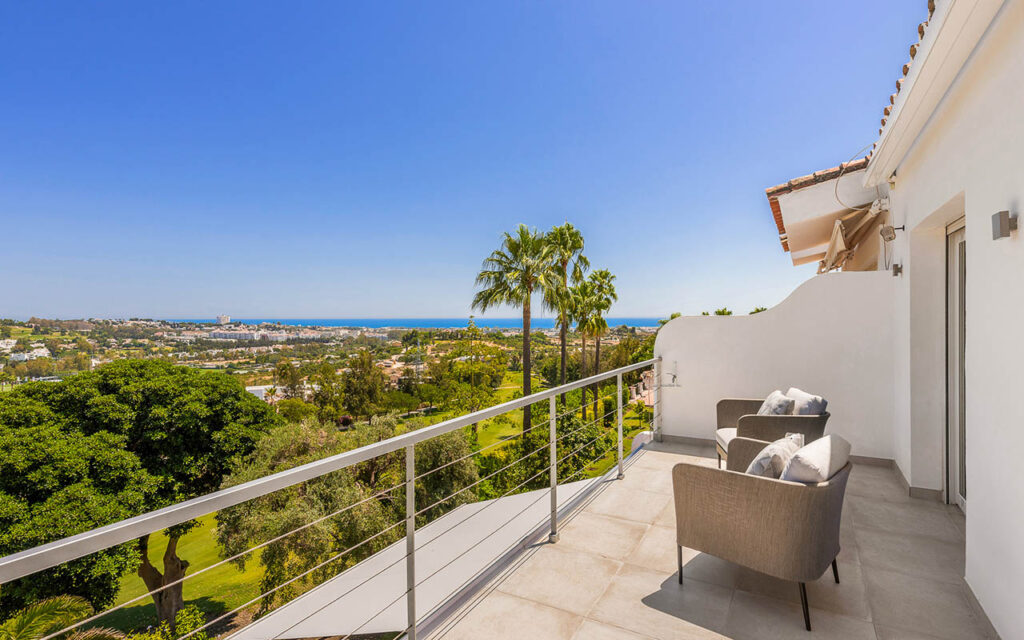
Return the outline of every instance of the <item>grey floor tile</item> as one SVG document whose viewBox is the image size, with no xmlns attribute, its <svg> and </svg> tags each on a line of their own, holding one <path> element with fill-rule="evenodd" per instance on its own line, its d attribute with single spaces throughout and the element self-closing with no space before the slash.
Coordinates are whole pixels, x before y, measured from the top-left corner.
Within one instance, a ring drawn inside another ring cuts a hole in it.
<svg viewBox="0 0 1024 640">
<path fill-rule="evenodd" d="M 964 573 L 964 547 L 962 542 L 948 542 L 929 537 L 896 533 L 874 529 L 856 528 L 855 533 L 861 565 L 898 571 L 924 579 L 960 584 Z"/>
<path fill-rule="evenodd" d="M 620 566 L 619 562 L 605 557 L 564 548 L 556 544 L 547 544 L 539 549 L 498 586 L 498 590 L 583 616 L 588 612 L 612 581 Z"/>
<path fill-rule="evenodd" d="M 854 563 L 839 562 L 840 583 L 836 584 L 830 567 L 818 580 L 806 584 L 810 607 L 870 622 L 871 618 L 861 567 Z M 750 570 L 743 569 L 737 576 L 737 589 L 751 593 L 783 600 L 787 602 L 800 605 L 799 589 L 797 583 L 776 578 Z"/>
<path fill-rule="evenodd" d="M 630 630 L 662 640 L 720 638 L 718 631 L 724 625 L 732 595 L 732 590 L 715 585 L 692 581 L 681 587 L 675 574 L 654 571 L 625 564 L 610 586 L 589 614 L 589 618 L 610 624 L 628 624 Z"/>
<path fill-rule="evenodd" d="M 675 571 L 678 563 L 676 537 L 674 528 L 651 526 L 631 554 L 624 558 L 626 562 L 656 571 L 667 572 Z M 686 563 L 698 555 L 696 551 L 684 547 L 683 561 Z"/>
<path fill-rule="evenodd" d="M 923 579 L 892 571 L 864 566 L 864 577 L 874 622 L 881 627 L 931 635 L 948 640 L 970 640 L 988 637 L 985 627 L 972 608 L 961 585 Z"/>
<path fill-rule="evenodd" d="M 849 510 L 855 528 L 868 527 L 902 534 L 932 537 L 960 544 L 964 538 L 961 532 L 953 523 L 943 505 L 921 500 L 910 500 L 906 502 L 894 503 L 854 495 L 848 496 L 845 502 L 844 511 Z"/>
<path fill-rule="evenodd" d="M 574 640 L 650 640 L 650 636 L 643 635 L 632 632 L 619 627 L 602 623 L 589 619 L 584 621 L 574 636 Z"/>
<path fill-rule="evenodd" d="M 571 640 L 582 623 L 582 618 L 571 613 L 498 591 L 494 591 L 470 608 L 456 624 L 435 637 L 447 640 L 477 640 L 484 638 L 491 640 L 521 640 L 525 638 L 541 638 L 553 640 Z"/>
<path fill-rule="evenodd" d="M 630 490 L 616 484 L 607 488 L 592 502 L 585 509 L 586 511 L 648 524 L 652 523 L 672 499 L 671 495 L 641 490 Z"/>
<path fill-rule="evenodd" d="M 601 555 L 609 558 L 622 560 L 632 552 L 645 534 L 649 525 L 581 510 L 573 516 L 560 530 L 558 545 L 562 547 Z"/>
<path fill-rule="evenodd" d="M 848 617 L 813 608 L 810 610 L 812 634 L 807 634 L 800 605 L 741 591 L 736 591 L 723 634 L 734 640 L 788 640 L 796 638 L 813 638 L 817 640 L 876 640 L 874 626 L 869 622 Z"/>
</svg>

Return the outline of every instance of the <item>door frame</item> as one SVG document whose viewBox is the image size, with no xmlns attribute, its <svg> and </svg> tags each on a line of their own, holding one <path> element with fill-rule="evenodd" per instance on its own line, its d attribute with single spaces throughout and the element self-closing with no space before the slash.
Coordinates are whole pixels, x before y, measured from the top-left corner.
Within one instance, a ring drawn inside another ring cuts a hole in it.
<svg viewBox="0 0 1024 640">
<path fill-rule="evenodd" d="M 961 392 L 965 384 L 964 354 L 966 353 L 966 336 L 963 325 L 966 314 L 966 299 L 963 289 L 966 280 L 959 281 L 956 291 L 958 299 L 953 301 L 950 295 L 952 291 L 951 272 L 951 235 L 964 231 L 963 243 L 966 243 L 965 216 L 961 216 L 946 226 L 945 243 L 945 351 L 946 369 L 945 373 L 946 387 L 945 402 L 944 475 L 944 502 L 957 506 L 966 513 L 966 496 L 961 497 L 958 488 L 953 486 L 953 480 L 962 481 L 960 470 L 960 458 L 953 455 L 962 456 L 966 446 L 961 448 L 958 442 L 955 449 L 953 443 L 954 431 L 960 428 L 960 418 L 964 413 L 964 405 L 965 394 Z M 959 370 L 956 377 L 957 389 L 952 388 L 950 369 L 955 357 Z M 951 402 L 953 393 L 957 394 L 956 404 L 957 416 L 951 415 Z M 951 320 L 954 308 L 959 316 L 956 326 Z M 951 333 L 955 327 L 960 335 L 955 343 Z M 958 345 L 960 353 L 952 354 L 950 348 L 954 344 Z M 952 473 L 954 464 L 958 465 L 956 474 Z M 960 308 L 960 298 L 963 298 L 964 308 Z M 966 263 L 966 246 L 963 258 Z M 958 270 L 957 277 L 961 278 Z"/>
</svg>

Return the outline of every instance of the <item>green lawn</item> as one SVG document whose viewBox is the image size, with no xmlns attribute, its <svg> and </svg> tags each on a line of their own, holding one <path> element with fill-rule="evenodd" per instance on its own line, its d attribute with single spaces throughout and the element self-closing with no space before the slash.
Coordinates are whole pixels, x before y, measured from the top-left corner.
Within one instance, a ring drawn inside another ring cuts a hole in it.
<svg viewBox="0 0 1024 640">
<path fill-rule="evenodd" d="M 513 438 L 522 432 L 522 411 L 514 411 L 503 416 L 485 421 L 479 425 L 478 444 L 480 448 L 488 447 L 499 441 Z M 501 383 L 495 393 L 494 404 L 500 404 L 521 396 L 523 377 L 522 372 L 507 371 Z M 542 380 L 535 376 L 533 380 L 532 388 L 534 392 L 541 390 L 546 387 Z"/>
<path fill-rule="evenodd" d="M 258 551 L 247 564 L 244 572 L 239 571 L 234 565 L 229 563 L 185 581 L 183 593 L 186 603 L 195 604 L 209 616 L 226 612 L 243 604 L 260 593 L 259 582 L 264 571 L 258 560 Z M 221 560 L 214 535 L 215 519 L 212 514 L 200 519 L 200 525 L 181 539 L 178 545 L 178 555 L 191 563 L 187 576 Z M 100 620 L 100 624 L 127 631 L 141 629 L 158 624 L 151 598 L 147 598 L 112 613 Z M 120 604 L 148 592 L 143 582 L 134 572 L 123 576 L 116 603 Z M 152 535 L 149 548 L 150 560 L 158 569 L 162 569 L 162 556 L 166 546 L 166 537 L 161 533 Z"/>
</svg>

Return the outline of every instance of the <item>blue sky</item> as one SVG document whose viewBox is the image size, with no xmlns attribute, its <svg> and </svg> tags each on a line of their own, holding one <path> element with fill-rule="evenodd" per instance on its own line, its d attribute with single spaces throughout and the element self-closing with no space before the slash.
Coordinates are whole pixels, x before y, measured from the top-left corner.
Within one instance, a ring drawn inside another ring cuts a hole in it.
<svg viewBox="0 0 1024 640">
<path fill-rule="evenodd" d="M 924 0 L 833 2 L 586 2 L 343 2 L 5 3 L 0 10 L 0 317 L 207 317 L 223 312 L 240 317 L 448 317 L 468 314 L 475 271 L 506 230 L 521 222 L 544 229 L 568 219 L 584 231 L 591 262 L 618 274 L 617 316 L 656 316 L 728 306 L 740 312 L 777 303 L 814 269 L 793 267 L 779 245 L 763 188 L 846 160 L 874 139 L 881 113 L 927 9 Z"/>
</svg>

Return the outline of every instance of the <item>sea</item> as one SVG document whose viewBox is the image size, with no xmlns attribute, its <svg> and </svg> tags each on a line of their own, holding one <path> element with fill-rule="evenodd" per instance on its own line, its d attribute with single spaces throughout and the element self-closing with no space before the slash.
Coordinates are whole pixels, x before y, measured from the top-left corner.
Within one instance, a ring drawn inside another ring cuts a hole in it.
<svg viewBox="0 0 1024 640">
<path fill-rule="evenodd" d="M 231 322 L 252 325 L 268 323 L 290 326 L 353 327 L 366 328 L 407 328 L 444 329 L 465 328 L 468 323 L 468 318 L 334 318 L 312 319 L 284 318 L 231 318 Z M 480 328 L 509 329 L 521 328 L 522 318 L 482 318 L 478 317 L 473 320 Z M 658 327 L 658 318 L 624 317 L 607 317 L 606 321 L 611 328 L 624 325 L 632 327 Z M 555 327 L 556 318 L 532 318 L 531 327 L 535 329 L 550 329 Z M 166 318 L 170 322 L 180 322 L 212 324 L 216 322 L 215 318 L 197 319 L 176 319 Z"/>
</svg>

